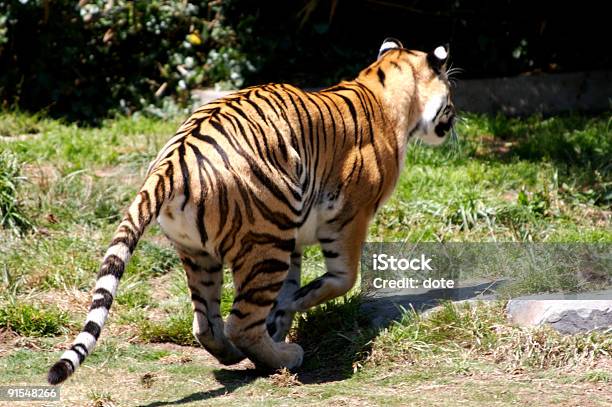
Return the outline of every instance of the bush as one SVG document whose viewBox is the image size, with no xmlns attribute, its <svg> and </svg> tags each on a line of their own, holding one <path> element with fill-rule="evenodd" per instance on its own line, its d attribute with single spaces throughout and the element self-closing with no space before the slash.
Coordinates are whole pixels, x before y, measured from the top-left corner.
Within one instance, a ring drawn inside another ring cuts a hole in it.
<svg viewBox="0 0 612 407">
<path fill-rule="evenodd" d="M 158 98 L 172 94 L 185 103 L 192 88 L 213 84 L 234 88 L 270 81 L 284 81 L 307 87 L 325 86 L 354 76 L 375 58 L 382 39 L 391 36 L 402 39 L 407 48 L 429 50 L 449 41 L 453 65 L 463 68 L 464 77 L 505 76 L 526 73 L 605 69 L 612 67 L 612 56 L 599 51 L 607 46 L 599 30 L 607 24 L 604 7 L 557 7 L 552 15 L 548 4 L 522 0 L 506 0 L 484 4 L 476 0 L 429 2 L 408 5 L 400 0 L 349 2 L 333 0 L 276 1 L 260 2 L 245 0 L 193 0 L 175 1 L 153 0 L 0 0 L 0 97 L 5 105 L 16 105 L 31 111 L 47 110 L 53 115 L 75 120 L 95 122 L 114 111 L 129 113 L 138 109 L 159 113 L 155 106 L 170 106 Z M 566 35 L 568 26 L 578 27 L 570 37 Z"/>
<path fill-rule="evenodd" d="M 222 83 L 233 88 L 243 86 L 243 71 L 251 67 L 245 57 L 236 47 L 236 35 L 233 29 L 225 25 L 222 2 L 205 0 L 173 2 L 157 0 L 150 1 L 96 0 L 75 2 L 66 0 L 14 0 L 0 2 L 0 96 L 4 101 L 31 110 L 47 109 L 54 116 L 65 115 L 68 119 L 96 123 L 114 109 L 126 114 L 156 102 L 163 95 L 174 94 L 182 101 L 187 101 L 189 89 L 206 84 Z"/>
</svg>

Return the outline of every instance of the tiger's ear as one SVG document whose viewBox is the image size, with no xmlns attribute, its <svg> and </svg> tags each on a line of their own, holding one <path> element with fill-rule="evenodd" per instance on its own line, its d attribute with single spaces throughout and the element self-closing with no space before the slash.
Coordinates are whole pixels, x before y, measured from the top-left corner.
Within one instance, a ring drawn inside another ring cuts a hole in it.
<svg viewBox="0 0 612 407">
<path fill-rule="evenodd" d="M 391 49 L 398 49 L 403 48 L 403 47 L 402 43 L 398 40 L 394 38 L 389 37 L 384 40 L 379 50 L 378 57 L 379 60 L 383 54 L 387 51 Z"/>
<path fill-rule="evenodd" d="M 427 60 L 429 64 L 433 71 L 439 74 L 445 66 L 448 59 L 449 49 L 448 43 L 443 46 L 439 46 L 429 53 L 427 55 Z"/>
</svg>

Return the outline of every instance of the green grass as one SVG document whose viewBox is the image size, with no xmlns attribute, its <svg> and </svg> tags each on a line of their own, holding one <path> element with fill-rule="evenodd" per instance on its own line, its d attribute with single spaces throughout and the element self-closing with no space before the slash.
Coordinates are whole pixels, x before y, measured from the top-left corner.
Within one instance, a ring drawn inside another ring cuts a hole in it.
<svg viewBox="0 0 612 407">
<path fill-rule="evenodd" d="M 190 308 L 184 306 L 181 310 L 161 321 L 156 321 L 142 320 L 139 325 L 139 335 L 140 339 L 146 342 L 157 343 L 162 343 L 167 342 L 182 345 L 196 345 L 195 339 L 192 333 L 192 326 L 193 314 Z"/>
<path fill-rule="evenodd" d="M 60 169 L 65 173 L 83 169 L 88 170 L 95 166 L 113 166 L 122 164 L 135 168 L 146 166 L 176 129 L 180 123 L 180 119 L 165 121 L 141 117 L 137 118 L 120 118 L 106 121 L 98 128 L 80 127 L 74 124 L 69 125 L 56 121 L 47 121 L 40 138 L 6 141 L 12 150 L 18 153 L 26 162 L 34 162 L 42 160 L 58 164 Z"/>
<path fill-rule="evenodd" d="M 151 297 L 151 288 L 147 280 L 142 278 L 139 276 L 128 276 L 122 279 L 121 290 L 116 298 L 116 303 L 122 305 L 130 309 L 137 309 L 155 305 Z"/>
<path fill-rule="evenodd" d="M 68 313 L 60 310 L 56 307 L 49 307 L 43 308 L 25 302 L 17 301 L 5 301 L 0 304 L 0 327 L 11 331 L 19 335 L 29 337 L 35 337 L 54 336 L 68 332 L 70 327 L 74 325 Z"/>
<path fill-rule="evenodd" d="M 359 289 L 298 317 L 290 338 L 303 346 L 306 356 L 302 370 L 261 377 L 244 367 L 222 369 L 196 344 L 192 334 L 192 311 L 184 272 L 173 249 L 166 243 L 160 229 L 154 226 L 140 243 L 124 275 L 109 320 L 96 349 L 82 369 L 66 387 L 67 404 L 144 404 L 162 400 L 196 405 L 214 402 L 231 405 L 263 401 L 270 405 L 347 403 L 403 405 L 414 404 L 456 405 L 458 400 L 477 405 L 489 405 L 493 394 L 501 404 L 572 404 L 563 387 L 568 383 L 590 391 L 611 380 L 606 366 L 597 365 L 611 354 L 609 333 L 563 337 L 547 329 L 510 328 L 503 317 L 503 303 L 474 307 L 446 305 L 427 319 L 409 310 L 401 320 L 380 331 L 372 330 L 359 311 Z M 101 258 L 125 208 L 142 181 L 148 163 L 176 129 L 182 118 L 163 121 L 140 117 L 110 119 L 98 128 L 86 128 L 25 114 L 0 112 L 0 365 L 0 383 L 42 383 L 46 370 L 82 322 Z M 420 242 L 612 242 L 610 223 L 612 199 L 612 126 L 609 113 L 599 116 L 534 117 L 523 119 L 466 115 L 459 124 L 460 143 L 435 149 L 411 144 L 397 189 L 370 226 L 368 240 Z M 573 272 L 561 269 L 525 275 L 513 294 L 573 288 L 578 283 Z M 303 259 L 304 283 L 325 272 L 321 250 L 309 247 Z M 234 297 L 230 271 L 226 269 L 221 301 L 222 315 L 227 316 Z M 529 381 L 515 380 L 517 370 L 528 376 Z M 540 383 L 539 393 L 532 383 Z M 55 297 L 59 306 L 50 305 Z"/>
<path fill-rule="evenodd" d="M 378 217 L 371 230 L 371 236 L 391 240 L 426 241 L 446 240 L 491 241 L 525 240 L 542 241 L 591 241 L 603 227 L 594 233 L 584 215 L 587 206 L 597 211 L 609 209 L 612 202 L 612 125 L 608 116 L 589 118 L 575 116 L 544 119 L 536 116 L 525 120 L 468 115 L 458 125 L 460 151 L 449 145 L 436 149 L 416 145 L 409 150 L 404 171 L 394 195 Z M 565 232 L 573 224 L 581 225 L 581 234 Z M 598 240 L 612 240 L 612 235 L 608 228 Z"/>
<path fill-rule="evenodd" d="M 127 276 L 133 275 L 142 278 L 154 277 L 163 275 L 180 266 L 180 261 L 174 250 L 168 247 L 157 245 L 145 240 L 138 243 L 138 248 L 131 260 L 126 271 Z"/>
<path fill-rule="evenodd" d="M 24 179 L 20 173 L 20 164 L 16 156 L 7 150 L 0 152 L 0 228 L 11 230 L 20 233 L 24 232 L 31 228 L 32 223 L 24 213 L 18 198 L 18 194 L 20 186 Z"/>
<path fill-rule="evenodd" d="M 369 341 L 374 337 L 374 332 L 368 328 L 367 322 L 359 312 L 360 299 L 357 295 L 329 302 L 306 314 L 298 315 L 292 340 L 300 344 L 305 350 L 305 355 L 304 367 L 314 372 L 333 370 L 337 375 L 346 376 L 353 372 L 354 363 L 363 359 L 369 348 Z"/>
</svg>

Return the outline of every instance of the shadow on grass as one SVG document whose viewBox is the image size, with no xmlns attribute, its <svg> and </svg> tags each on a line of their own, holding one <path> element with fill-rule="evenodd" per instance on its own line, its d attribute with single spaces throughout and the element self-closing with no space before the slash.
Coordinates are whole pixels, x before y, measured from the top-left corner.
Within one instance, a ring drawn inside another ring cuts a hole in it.
<svg viewBox="0 0 612 407">
<path fill-rule="evenodd" d="M 223 387 L 205 391 L 196 392 L 176 400 L 162 401 L 158 401 L 147 404 L 141 405 L 141 407 L 156 407 L 180 405 L 193 402 L 204 401 L 225 395 L 231 393 L 244 386 L 249 384 L 258 378 L 262 377 L 262 373 L 254 369 L 244 370 L 239 370 L 221 369 L 212 372 L 216 379 Z"/>
<path fill-rule="evenodd" d="M 371 348 L 371 344 L 380 331 L 371 328 L 370 320 L 361 311 L 362 298 L 358 296 L 347 298 L 327 303 L 305 314 L 297 315 L 296 328 L 292 332 L 289 339 L 293 342 L 300 344 L 304 350 L 304 363 L 296 372 L 298 380 L 304 384 L 311 384 L 338 381 L 349 378 L 354 374 L 356 365 L 364 361 L 367 357 Z"/>
</svg>

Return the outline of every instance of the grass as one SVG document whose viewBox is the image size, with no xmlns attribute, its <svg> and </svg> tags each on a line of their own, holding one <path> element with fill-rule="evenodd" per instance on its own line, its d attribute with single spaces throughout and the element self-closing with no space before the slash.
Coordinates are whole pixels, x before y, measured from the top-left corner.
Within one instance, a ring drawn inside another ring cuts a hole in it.
<svg viewBox="0 0 612 407">
<path fill-rule="evenodd" d="M 70 327 L 74 325 L 67 312 L 60 310 L 56 307 L 48 307 L 44 308 L 20 301 L 6 301 L 0 305 L 0 329 L 4 329 L 9 330 L 19 335 L 29 337 L 35 337 L 56 336 L 62 333 L 67 333 Z"/>
<path fill-rule="evenodd" d="M 142 239 L 123 277 L 107 326 L 97 347 L 77 376 L 62 388 L 62 401 L 69 405 L 200 404 L 268 404 L 456 405 L 460 401 L 470 404 L 598 405 L 585 395 L 604 395 L 598 389 L 610 382 L 610 334 L 589 334 L 564 337 L 544 328 L 520 329 L 506 324 L 502 302 L 473 307 L 448 304 L 426 318 L 409 310 L 402 319 L 377 332 L 360 313 L 359 289 L 298 317 L 290 336 L 305 349 L 306 360 L 301 370 L 260 377 L 247 361 L 228 370 L 218 364 L 193 340 L 191 307 L 186 281 L 178 258 L 156 226 Z M 82 324 L 99 262 L 123 210 L 142 181 L 147 164 L 175 130 L 181 119 L 162 121 L 140 117 L 111 119 L 98 128 L 83 128 L 21 113 L 0 112 L 0 372 L 0 384 L 42 383 L 46 370 Z M 576 116 L 517 119 L 468 115 L 459 123 L 460 145 L 434 149 L 412 144 L 396 191 L 369 227 L 369 241 L 430 242 L 468 242 L 611 243 L 612 167 L 612 126 L 609 114 L 594 117 Z M 571 269 L 548 270 L 545 275 L 533 273 L 524 276 L 513 294 L 571 288 L 581 283 Z M 322 251 L 309 247 L 303 260 L 304 283 L 323 273 Z M 225 272 L 221 306 L 223 316 L 228 313 L 234 295 L 229 270 Z"/>
<path fill-rule="evenodd" d="M 20 164 L 15 155 L 8 151 L 2 151 L 0 154 L 0 228 L 12 230 L 18 233 L 24 232 L 31 228 L 32 224 L 23 211 L 20 203 L 18 199 L 18 190 L 24 179 L 20 173 Z"/>
<path fill-rule="evenodd" d="M 387 363 L 391 360 L 400 361 L 415 361 L 429 363 L 437 358 L 431 356 L 441 356 L 455 362 L 462 360 L 461 355 L 477 358 L 490 358 L 497 364 L 511 371 L 518 368 L 533 367 L 541 369 L 550 367 L 563 368 L 573 366 L 585 365 L 599 358 L 609 358 L 612 353 L 612 338 L 609 334 L 593 333 L 564 336 L 547 327 L 540 327 L 527 329 L 505 325 L 504 302 L 476 305 L 468 303 L 457 305 L 448 301 L 425 318 L 413 310 L 405 312 L 402 319 L 394 323 L 378 336 L 368 361 L 372 363 Z"/>
<path fill-rule="evenodd" d="M 535 117 L 526 120 L 472 116 L 467 115 L 460 125 L 460 153 L 449 147 L 440 149 L 414 148 L 408 152 L 405 169 L 395 194 L 379 215 L 370 235 L 380 236 L 385 240 L 432 241 L 462 240 L 471 241 L 579 241 L 610 240 L 611 232 L 591 227 L 601 210 L 609 210 L 612 203 L 612 182 L 610 157 L 612 153 L 612 126 L 607 116 L 596 118 L 569 117 L 544 119 Z M 572 225 L 580 225 L 580 231 L 572 230 Z M 588 214 L 586 206 L 595 210 Z"/>
<path fill-rule="evenodd" d="M 304 368 L 309 370 L 310 375 L 324 374 L 331 371 L 340 377 L 345 377 L 353 372 L 356 363 L 364 358 L 368 351 L 374 333 L 368 327 L 367 322 L 360 313 L 360 298 L 356 295 L 327 303 L 306 314 L 298 315 L 295 329 L 291 336 L 291 340 L 301 345 L 305 351 Z"/>
<path fill-rule="evenodd" d="M 180 313 L 171 316 L 161 321 L 154 321 L 144 320 L 140 323 L 139 330 L 139 336 L 141 340 L 152 343 L 173 343 L 181 345 L 196 345 L 197 343 L 192 333 L 192 321 L 193 317 L 191 309 L 184 307 Z"/>
</svg>

